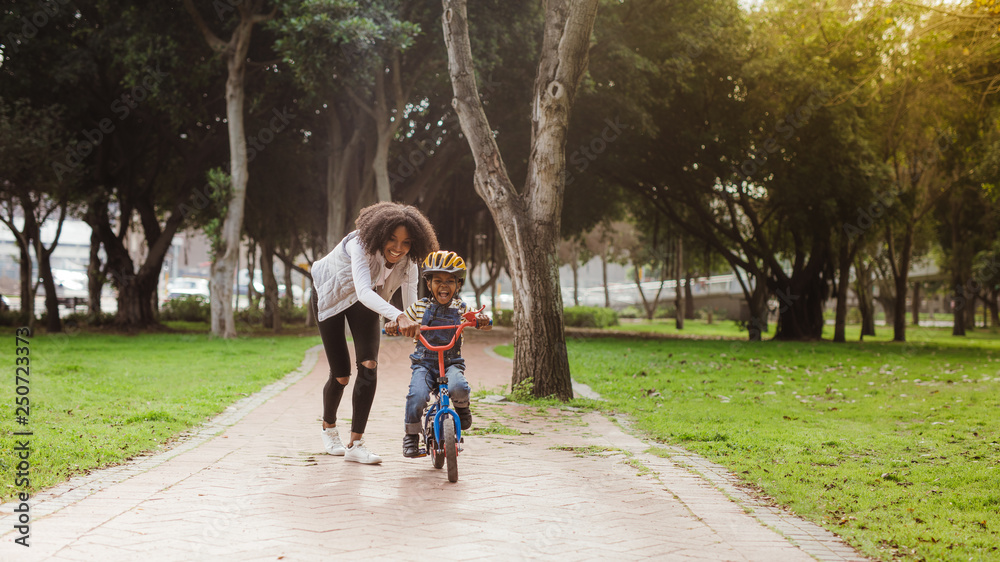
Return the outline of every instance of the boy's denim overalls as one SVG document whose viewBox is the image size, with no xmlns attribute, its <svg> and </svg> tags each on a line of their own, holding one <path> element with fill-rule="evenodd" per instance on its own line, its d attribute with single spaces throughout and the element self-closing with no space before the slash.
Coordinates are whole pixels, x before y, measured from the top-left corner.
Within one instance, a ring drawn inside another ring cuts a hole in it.
<svg viewBox="0 0 1000 562">
<path fill-rule="evenodd" d="M 438 352 L 427 350 L 421 341 L 417 338 L 416 351 L 410 356 L 412 373 L 409 391 L 407 396 L 404 422 L 406 434 L 418 434 L 422 432 L 421 417 L 429 401 L 429 393 L 438 391 L 437 379 L 439 375 Z M 461 354 L 461 337 L 451 349 L 444 352 L 444 360 L 452 406 L 456 408 L 469 407 L 470 387 L 464 375 L 465 364 Z M 458 308 L 440 304 L 432 298 L 426 308 L 421 322 L 423 326 L 459 325 L 464 321 Z M 456 331 L 452 330 L 435 330 L 421 332 L 430 345 L 435 346 L 448 344 Z"/>
</svg>

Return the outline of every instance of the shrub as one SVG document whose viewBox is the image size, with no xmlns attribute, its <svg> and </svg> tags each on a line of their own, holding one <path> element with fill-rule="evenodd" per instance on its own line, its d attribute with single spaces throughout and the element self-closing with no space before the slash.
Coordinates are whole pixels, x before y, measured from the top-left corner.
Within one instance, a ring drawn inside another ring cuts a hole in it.
<svg viewBox="0 0 1000 562">
<path fill-rule="evenodd" d="M 307 310 L 305 306 L 290 306 L 282 299 L 280 307 L 280 311 L 282 322 L 288 323 L 303 324 L 306 322 Z"/>
<path fill-rule="evenodd" d="M 262 304 L 258 307 L 251 307 L 244 309 L 237 310 L 234 314 L 234 318 L 235 322 L 246 324 L 262 324 L 264 314 Z"/>
<path fill-rule="evenodd" d="M 84 325 L 94 327 L 113 325 L 117 317 L 115 313 L 102 312 L 97 315 L 93 316 L 83 312 L 75 312 L 66 316 L 63 320 L 66 325 Z"/>
<path fill-rule="evenodd" d="M 494 324 L 498 326 L 510 327 L 513 326 L 513 310 L 505 309 L 497 310 L 494 319 Z"/>
<path fill-rule="evenodd" d="M 279 311 L 282 323 L 287 324 L 304 324 L 306 319 L 306 308 L 302 306 L 287 305 L 284 300 L 279 300 Z M 234 314 L 235 321 L 249 325 L 263 325 L 264 313 L 265 304 L 262 302 L 256 307 L 238 310 Z"/>
<path fill-rule="evenodd" d="M 850 324 L 861 324 L 863 319 L 859 309 L 855 307 L 852 307 L 848 309 L 846 318 L 846 322 Z"/>
<path fill-rule="evenodd" d="M 531 401 L 533 397 L 533 377 L 529 377 L 513 385 L 512 390 L 508 398 L 511 402 L 523 403 Z"/>
<path fill-rule="evenodd" d="M 676 317 L 676 308 L 671 305 L 669 306 L 662 306 L 658 307 L 654 314 L 654 318 L 661 319 L 667 318 L 667 319 Z"/>
<path fill-rule="evenodd" d="M 695 319 L 708 321 L 710 324 L 721 319 L 725 319 L 727 313 L 727 309 L 714 307 L 703 307 L 695 311 Z"/>
<path fill-rule="evenodd" d="M 644 318 L 645 316 L 637 307 L 630 305 L 618 312 L 618 318 L 627 318 L 631 319 L 638 318 Z"/>
<path fill-rule="evenodd" d="M 211 310 L 209 301 L 202 296 L 194 295 L 187 296 L 166 301 L 160 309 L 160 320 L 199 322 L 206 322 L 210 320 Z"/>
<path fill-rule="evenodd" d="M 25 325 L 26 323 L 22 321 L 21 315 L 20 311 L 15 311 L 9 309 L 0 311 L 0 326 L 14 326 Z"/>
<path fill-rule="evenodd" d="M 598 307 L 578 306 L 580 307 L 569 307 L 564 310 L 564 322 L 566 326 L 575 327 L 584 327 L 603 328 L 616 325 L 618 324 L 618 315 L 613 309 Z"/>
</svg>

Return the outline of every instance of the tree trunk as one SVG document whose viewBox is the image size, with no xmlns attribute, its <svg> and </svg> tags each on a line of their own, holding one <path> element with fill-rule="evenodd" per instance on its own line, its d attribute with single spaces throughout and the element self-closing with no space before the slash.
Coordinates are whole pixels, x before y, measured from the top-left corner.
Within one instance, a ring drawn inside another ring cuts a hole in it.
<svg viewBox="0 0 1000 562">
<path fill-rule="evenodd" d="M 775 340 L 788 340 L 821 339 L 824 321 L 823 316 L 823 306 L 825 287 L 824 281 L 818 276 L 804 274 L 805 279 L 791 279 L 786 287 L 775 287 L 774 292 L 781 302 L 779 313 L 778 325 L 775 336 Z"/>
<path fill-rule="evenodd" d="M 574 254 L 573 258 L 570 264 L 573 278 L 573 296 L 574 306 L 580 306 L 579 295 L 579 290 L 578 271 L 579 267 L 578 258 L 578 254 Z"/>
<path fill-rule="evenodd" d="M 254 284 L 255 278 L 255 273 L 257 269 L 256 256 L 257 245 L 255 241 L 250 239 L 247 245 L 247 263 L 248 281 L 246 290 L 248 299 L 248 309 L 253 310 L 258 310 L 261 296 L 256 289 Z"/>
<path fill-rule="evenodd" d="M 19 241 L 20 261 L 19 265 L 20 281 L 20 323 L 28 327 L 33 330 L 35 320 L 34 303 L 35 292 L 34 289 L 35 285 L 33 277 L 33 266 L 29 247 L 21 244 L 20 236 Z"/>
<path fill-rule="evenodd" d="M 119 284 L 118 311 L 116 320 L 118 324 L 127 328 L 131 331 L 154 324 L 156 320 L 152 304 L 152 300 L 155 294 L 155 280 L 147 276 L 134 275 L 128 278 L 124 282 Z"/>
<path fill-rule="evenodd" d="M 851 261 L 851 257 L 847 240 L 843 238 L 840 242 L 839 255 L 836 306 L 834 342 L 841 343 L 846 342 L 847 303 Z"/>
<path fill-rule="evenodd" d="M 227 62 L 228 76 L 226 87 L 227 113 L 230 154 L 231 186 L 232 191 L 221 233 L 220 252 L 213 261 L 211 267 L 211 331 L 213 335 L 229 339 L 236 337 L 233 303 L 233 280 L 236 272 L 242 228 L 248 171 L 243 109 L 244 105 L 244 83 L 246 47 L 241 53 L 231 56 Z M 241 21 L 240 27 L 233 33 L 245 36 L 241 44 L 248 47 L 252 23 Z"/>
<path fill-rule="evenodd" d="M 884 286 L 880 284 L 880 293 L 876 300 L 882 306 L 887 326 L 895 316 L 895 305 L 896 301 L 893 296 L 882 292 Z"/>
<path fill-rule="evenodd" d="M 952 279 L 955 289 L 952 308 L 953 318 L 953 336 L 966 336 L 966 314 L 965 310 L 968 305 L 967 300 L 967 289 L 964 288 L 963 277 L 960 271 L 956 268 L 952 275 Z"/>
<path fill-rule="evenodd" d="M 38 262 L 39 276 L 45 289 L 46 329 L 48 333 L 58 333 L 62 331 L 62 324 L 59 315 L 59 304 L 50 261 L 51 250 L 46 250 L 40 239 L 39 225 L 34 224 L 33 216 L 31 229 L 35 247 L 35 252 Z M 26 218 L 26 228 L 28 221 Z"/>
<path fill-rule="evenodd" d="M 386 90 L 387 86 L 385 78 L 386 72 L 377 72 L 375 78 L 375 93 L 376 97 L 374 110 L 370 112 L 376 123 L 377 139 L 372 164 L 372 171 L 374 175 L 376 201 L 392 201 L 391 186 L 388 168 L 389 164 L 388 160 L 390 148 L 402 120 L 402 116 L 405 109 L 402 88 L 398 53 L 394 53 L 391 60 L 390 77 L 395 107 L 390 109 Z M 395 108 L 395 117 L 391 110 Z"/>
<path fill-rule="evenodd" d="M 609 287 L 608 286 L 608 261 L 606 256 L 603 252 L 600 256 L 602 268 L 602 277 L 603 289 L 605 300 L 605 308 L 611 308 Z"/>
<path fill-rule="evenodd" d="M 117 280 L 118 294 L 118 311 L 116 323 L 131 330 L 141 329 L 157 322 L 156 291 L 163 265 L 173 237 L 183 220 L 184 214 L 179 203 L 172 211 L 162 230 L 156 215 L 151 206 L 140 206 L 139 210 L 148 249 L 144 263 L 136 271 L 133 262 L 120 238 L 114 235 L 109 224 L 103 223 L 101 227 L 102 243 L 108 255 L 108 266 Z"/>
<path fill-rule="evenodd" d="M 695 319 L 695 310 L 692 286 L 692 274 L 690 270 L 687 270 L 685 277 L 685 318 L 689 320 Z"/>
<path fill-rule="evenodd" d="M 871 276 L 871 265 L 864 265 L 863 259 L 859 259 L 856 263 L 857 278 L 855 286 L 855 290 L 858 300 L 859 312 L 861 316 L 861 328 L 860 341 L 866 336 L 875 336 L 874 310 L 873 293 L 873 282 Z"/>
<path fill-rule="evenodd" d="M 264 303 L 263 324 L 265 328 L 271 328 L 275 333 L 280 332 L 282 326 L 279 303 L 277 279 L 274 274 L 274 244 L 266 239 L 261 241 L 261 253 L 260 257 L 262 276 L 262 281 L 264 285 Z M 291 290 L 287 285 L 285 290 Z"/>
<path fill-rule="evenodd" d="M 762 341 L 763 336 L 769 329 L 769 319 L 768 302 L 769 292 L 765 281 L 760 279 L 754 279 L 754 285 L 750 292 L 750 296 L 747 302 L 750 318 L 747 324 L 748 336 L 748 341 Z"/>
<path fill-rule="evenodd" d="M 498 308 L 497 293 L 497 286 L 499 283 L 499 276 L 496 281 L 490 285 L 491 301 L 491 312 L 494 319 L 497 317 L 498 310 L 501 310 Z"/>
<path fill-rule="evenodd" d="M 317 323 L 317 309 L 315 287 L 310 277 L 309 280 L 309 288 L 308 297 L 305 302 L 306 310 L 306 327 L 314 327 Z"/>
<path fill-rule="evenodd" d="M 643 307 L 644 312 L 648 320 L 653 320 L 655 315 L 655 305 L 651 308 L 642 288 L 641 283 L 642 283 L 641 266 L 634 266 L 634 279 Z"/>
<path fill-rule="evenodd" d="M 51 252 L 44 249 L 40 241 L 36 240 L 36 255 L 38 256 L 39 272 L 44 288 L 45 286 L 46 329 L 48 333 L 58 333 L 62 331 L 62 324 L 59 315 L 59 306 L 58 297 L 55 284 L 52 275 L 52 271 L 50 259 Z"/>
<path fill-rule="evenodd" d="M 977 307 L 978 293 L 967 286 L 965 292 L 966 301 L 965 302 L 965 326 L 966 332 L 975 331 L 976 325 L 976 311 Z"/>
<path fill-rule="evenodd" d="M 508 247 L 508 255 L 512 257 L 511 268 L 514 299 L 514 326 L 515 370 L 512 385 L 524 384 L 530 380 L 535 395 L 541 397 L 553 395 L 561 399 L 573 398 L 565 342 L 561 293 L 558 278 L 558 268 L 554 258 L 558 237 L 558 231 L 545 233 L 535 233 L 530 238 L 532 245 L 521 250 L 513 247 Z M 553 373 L 546 372 L 547 368 L 559 369 Z M 550 342 L 562 344 L 550 346 Z M 535 364 L 536 368 L 524 367 Z M 524 255 L 515 255 L 520 250 Z"/>
<path fill-rule="evenodd" d="M 565 173 L 565 144 L 570 112 L 577 88 L 585 72 L 598 1 L 551 0 L 545 4 L 545 24 L 531 107 L 532 132 L 525 186 L 519 193 L 511 183 L 476 87 L 465 0 L 444 0 L 442 20 L 454 97 L 452 102 L 476 164 L 473 186 L 488 206 L 504 242 L 514 297 L 514 369 L 512 388 L 532 380 L 533 395 L 542 397 L 552 395 L 565 400 L 573 397 L 566 346 L 557 257 Z"/>
<path fill-rule="evenodd" d="M 913 284 L 912 307 L 912 325 L 919 326 L 919 322 L 921 303 L 921 290 L 922 282 L 916 282 Z"/>
<path fill-rule="evenodd" d="M 903 236 L 902 245 L 897 257 L 894 247 L 894 243 L 891 228 L 887 228 L 887 239 L 889 255 L 889 260 L 892 272 L 895 292 L 895 301 L 892 312 L 893 328 L 894 332 L 893 341 L 906 342 L 906 300 L 908 288 L 908 279 L 914 235 L 914 224 L 906 224 Z"/>
<path fill-rule="evenodd" d="M 495 288 L 495 284 L 502 268 L 502 265 L 494 256 L 487 270 L 489 278 L 480 285 L 476 285 L 470 272 L 468 280 L 474 292 L 476 300 L 476 305 L 477 309 L 482 306 L 481 297 L 484 292 L 489 288 Z M 495 299 L 495 290 L 491 295 L 491 299 Z M 495 312 L 495 300 L 491 300 L 494 304 L 492 306 Z"/>
<path fill-rule="evenodd" d="M 354 129 L 352 137 L 345 147 L 342 137 L 342 124 L 336 107 L 331 106 L 328 124 L 330 145 L 327 157 L 327 238 L 326 250 L 330 251 L 347 234 L 348 228 L 347 218 L 349 204 L 348 197 L 348 180 L 360 137 L 361 132 L 359 128 Z"/>
<path fill-rule="evenodd" d="M 994 328 L 1000 327 L 1000 306 L 998 302 L 998 296 L 1000 296 L 1000 291 L 992 290 L 990 297 L 986 300 L 986 305 L 990 311 L 991 323 Z"/>
<path fill-rule="evenodd" d="M 91 224 L 92 230 L 90 244 L 90 258 L 87 269 L 88 283 L 88 317 L 95 319 L 99 317 L 102 311 L 101 296 L 105 282 L 105 277 L 100 259 L 99 251 L 101 246 L 100 236 L 96 229 Z"/>
<path fill-rule="evenodd" d="M 247 56 L 254 24 L 266 20 L 270 17 L 258 13 L 263 4 L 262 0 L 241 3 L 236 6 L 240 16 L 229 42 L 223 42 L 210 30 L 190 0 L 184 0 L 184 5 L 195 21 L 208 43 L 226 62 L 228 74 L 226 84 L 226 102 L 230 157 L 231 194 L 222 228 L 219 252 L 214 258 L 211 267 L 211 333 L 224 338 L 235 338 L 236 334 L 232 299 L 233 295 L 233 281 L 237 266 L 244 213 L 248 168 L 244 119 L 244 84 Z"/>
<path fill-rule="evenodd" d="M 49 333 L 58 333 L 62 331 L 62 324 L 59 314 L 59 302 L 51 266 L 51 255 L 58 244 L 66 214 L 66 203 L 62 202 L 59 206 L 60 212 L 55 237 L 50 247 L 46 248 L 41 240 L 40 231 L 41 225 L 38 221 L 34 212 L 37 207 L 31 208 L 23 205 L 25 210 L 24 221 L 24 229 L 27 234 L 27 238 L 33 240 L 35 253 L 38 263 L 39 274 L 45 289 L 46 329 Z"/>
<path fill-rule="evenodd" d="M 31 251 L 34 241 L 30 238 L 26 220 L 19 231 L 14 222 L 13 208 L 10 213 L 0 217 L 0 221 L 6 225 L 15 238 L 19 252 L 20 305 L 19 316 L 19 325 L 28 327 L 33 332 L 34 322 L 34 302 L 35 286 L 31 256 Z M 19 197 L 24 214 L 33 213 L 32 200 Z"/>
<path fill-rule="evenodd" d="M 686 306 L 682 288 L 683 260 L 683 238 L 678 237 L 677 244 L 677 251 L 675 259 L 675 326 L 677 330 L 683 330 L 684 324 Z"/>
<path fill-rule="evenodd" d="M 292 270 L 291 266 L 285 265 L 284 268 L 284 277 L 285 291 L 284 304 L 288 309 L 292 309 L 295 305 L 294 300 Z"/>
</svg>

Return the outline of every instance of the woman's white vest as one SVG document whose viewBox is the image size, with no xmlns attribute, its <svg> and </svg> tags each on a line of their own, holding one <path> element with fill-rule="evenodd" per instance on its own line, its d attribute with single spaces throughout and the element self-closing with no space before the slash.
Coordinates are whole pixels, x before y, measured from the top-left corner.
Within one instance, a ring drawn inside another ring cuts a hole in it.
<svg viewBox="0 0 1000 562">
<path fill-rule="evenodd" d="M 358 301 L 353 279 L 351 257 L 346 248 L 347 241 L 358 237 L 358 230 L 349 234 L 327 255 L 314 263 L 312 269 L 313 282 L 317 292 L 318 320 L 322 321 L 344 311 Z M 409 269 L 405 261 L 394 267 L 382 287 L 377 289 L 377 293 L 388 302 L 392 295 L 402 284 Z M 370 272 L 370 277 L 373 281 L 380 278 L 384 261 L 381 251 L 377 251 L 374 255 L 366 254 Z"/>
</svg>

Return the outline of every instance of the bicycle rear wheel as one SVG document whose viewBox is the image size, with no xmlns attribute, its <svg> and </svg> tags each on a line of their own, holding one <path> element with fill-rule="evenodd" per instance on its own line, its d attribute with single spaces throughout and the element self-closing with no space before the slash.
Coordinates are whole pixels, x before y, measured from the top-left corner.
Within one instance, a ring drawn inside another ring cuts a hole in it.
<svg viewBox="0 0 1000 562">
<path fill-rule="evenodd" d="M 458 477 L 457 456 L 458 452 L 455 431 L 454 419 L 448 416 L 443 429 L 444 453 L 447 463 L 448 480 L 453 483 L 458 481 Z"/>
</svg>

